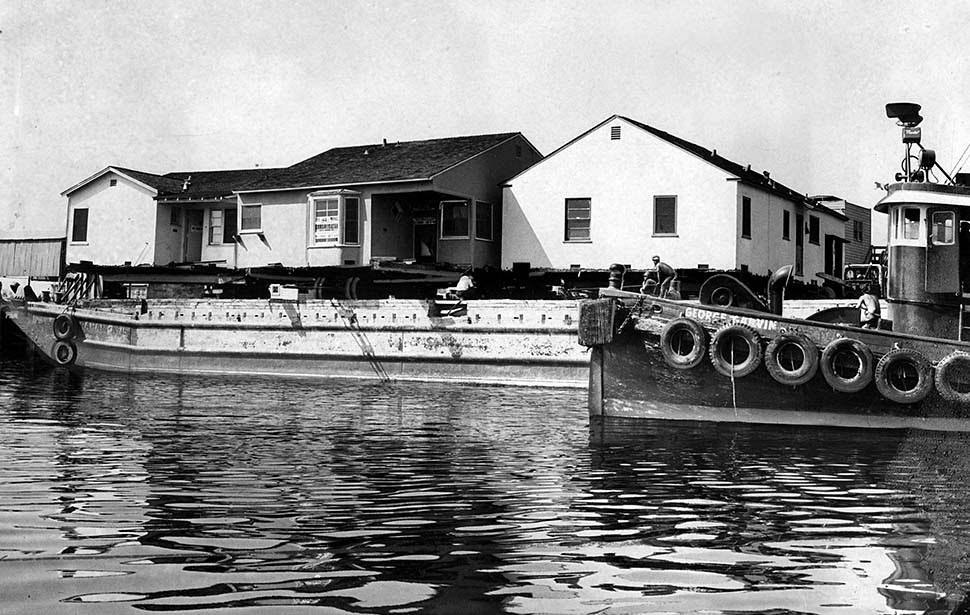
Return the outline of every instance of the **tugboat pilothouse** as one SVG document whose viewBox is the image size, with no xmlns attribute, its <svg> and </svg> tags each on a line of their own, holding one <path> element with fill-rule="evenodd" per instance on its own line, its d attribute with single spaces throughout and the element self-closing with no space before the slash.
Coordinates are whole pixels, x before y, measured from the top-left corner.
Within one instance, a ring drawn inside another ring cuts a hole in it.
<svg viewBox="0 0 970 615">
<path fill-rule="evenodd" d="M 970 430 L 970 180 L 970 176 L 958 173 L 954 179 L 936 162 L 934 151 L 921 147 L 920 106 L 912 103 L 887 104 L 886 113 L 901 126 L 904 155 L 900 171 L 874 209 L 889 216 L 886 272 L 883 290 L 885 314 L 873 296 L 868 299 L 873 311 L 861 322 L 836 322 L 825 309 L 803 318 L 786 316 L 784 295 L 793 267 L 784 265 L 770 276 L 765 299 L 726 273 L 712 276 L 702 285 L 698 302 L 622 291 L 623 267 L 613 266 L 610 285 L 597 299 L 581 305 L 579 342 L 592 348 L 589 396 L 590 417 L 629 417 L 865 427 Z"/>
</svg>

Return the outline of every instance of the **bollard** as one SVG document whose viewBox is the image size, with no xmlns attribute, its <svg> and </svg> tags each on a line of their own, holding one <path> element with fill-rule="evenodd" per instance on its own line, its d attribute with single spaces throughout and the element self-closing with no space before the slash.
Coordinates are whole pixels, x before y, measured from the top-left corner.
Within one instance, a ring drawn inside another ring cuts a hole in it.
<svg viewBox="0 0 970 615">
<path fill-rule="evenodd" d="M 622 290 L 625 271 L 625 267 L 620 264 L 612 264 L 609 269 L 609 287 L 618 290 Z"/>
</svg>

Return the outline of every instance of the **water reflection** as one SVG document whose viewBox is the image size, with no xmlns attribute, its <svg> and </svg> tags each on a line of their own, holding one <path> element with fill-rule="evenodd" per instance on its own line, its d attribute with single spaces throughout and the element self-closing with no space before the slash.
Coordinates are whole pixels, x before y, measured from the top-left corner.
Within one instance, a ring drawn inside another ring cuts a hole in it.
<svg viewBox="0 0 970 615">
<path fill-rule="evenodd" d="M 613 421 L 589 427 L 583 393 L 470 387 L 124 377 L 93 373 L 80 377 L 7 358 L 0 360 L 0 414 L 5 440 L 0 452 L 0 592 L 12 613 L 30 606 L 52 614 L 315 606 L 346 613 L 466 612 L 558 613 L 739 612 L 882 613 L 953 609 L 965 591 L 970 527 L 965 511 L 967 443 L 961 434 L 897 433 Z"/>
</svg>

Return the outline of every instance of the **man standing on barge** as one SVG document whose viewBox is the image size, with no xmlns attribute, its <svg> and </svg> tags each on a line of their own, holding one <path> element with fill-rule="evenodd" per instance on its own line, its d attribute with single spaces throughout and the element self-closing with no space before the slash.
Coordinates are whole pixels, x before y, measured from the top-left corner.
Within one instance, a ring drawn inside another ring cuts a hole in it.
<svg viewBox="0 0 970 615">
<path fill-rule="evenodd" d="M 675 269 L 668 264 L 662 261 L 658 255 L 654 255 L 652 259 L 654 267 L 646 273 L 643 284 L 640 290 L 641 294 L 648 294 L 652 286 L 656 286 L 656 295 L 662 298 L 667 296 L 670 290 L 671 285 L 677 277 L 677 273 Z"/>
</svg>

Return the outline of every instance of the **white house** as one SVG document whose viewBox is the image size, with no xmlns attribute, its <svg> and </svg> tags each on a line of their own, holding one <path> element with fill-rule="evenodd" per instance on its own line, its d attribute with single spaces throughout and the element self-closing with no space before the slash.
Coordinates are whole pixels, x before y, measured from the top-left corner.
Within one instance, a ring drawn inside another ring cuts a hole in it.
<svg viewBox="0 0 970 615">
<path fill-rule="evenodd" d="M 508 181 L 503 192 L 503 217 L 502 268 L 524 261 L 537 268 L 606 268 L 613 263 L 627 264 L 636 269 L 647 269 L 654 253 L 676 268 L 745 269 L 762 275 L 784 264 L 795 263 L 796 275 L 810 282 L 817 272 L 840 271 L 845 217 L 773 180 L 768 173 L 758 173 L 726 159 L 716 153 L 642 123 L 615 114 Z"/>
<path fill-rule="evenodd" d="M 110 166 L 62 192 L 68 200 L 66 263 L 85 261 L 103 265 L 206 262 L 241 268 L 279 264 L 290 267 L 369 264 L 373 259 L 395 259 L 478 266 L 499 265 L 501 240 L 501 186 L 506 179 L 538 161 L 542 156 L 519 132 L 334 148 L 286 168 L 181 172 L 160 175 Z"/>
</svg>

